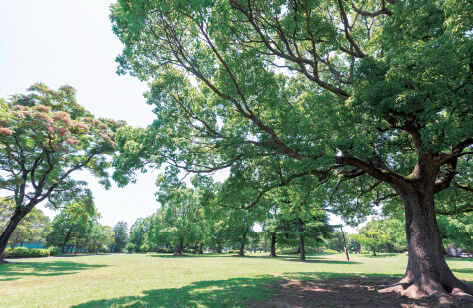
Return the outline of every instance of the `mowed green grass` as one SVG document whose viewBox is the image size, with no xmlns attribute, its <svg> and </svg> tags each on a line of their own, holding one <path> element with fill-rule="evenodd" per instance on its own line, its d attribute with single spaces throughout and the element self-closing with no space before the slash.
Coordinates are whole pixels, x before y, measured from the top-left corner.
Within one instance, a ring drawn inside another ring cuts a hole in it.
<svg viewBox="0 0 473 308">
<path fill-rule="evenodd" d="M 299 262 L 296 255 L 269 258 L 261 254 L 254 254 L 247 257 L 236 257 L 229 255 L 190 255 L 178 257 L 155 254 L 132 254 L 128 255 L 111 255 L 15 260 L 9 264 L 0 266 L 0 307 L 244 307 L 246 302 L 253 300 L 264 300 L 276 296 L 278 291 L 274 286 L 285 279 L 320 281 L 325 279 L 370 277 L 383 278 L 402 277 L 407 263 L 407 255 L 388 254 L 372 257 L 365 255 L 351 255 L 352 262 L 346 262 L 343 254 L 307 256 L 308 262 Z M 449 259 L 448 263 L 456 275 L 463 280 L 473 280 L 473 261 L 466 259 Z"/>
</svg>

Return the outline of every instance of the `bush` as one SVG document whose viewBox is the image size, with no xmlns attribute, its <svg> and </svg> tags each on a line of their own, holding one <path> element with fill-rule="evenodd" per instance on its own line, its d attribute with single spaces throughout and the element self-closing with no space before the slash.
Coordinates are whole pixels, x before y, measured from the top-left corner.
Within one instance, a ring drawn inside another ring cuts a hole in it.
<svg viewBox="0 0 473 308">
<path fill-rule="evenodd" d="M 131 253 L 134 252 L 135 252 L 136 248 L 136 245 L 132 243 L 128 243 L 126 246 L 126 250 Z"/>
<path fill-rule="evenodd" d="M 175 249 L 171 248 L 158 248 L 157 247 L 156 252 L 161 253 L 174 253 L 175 251 Z"/>
<path fill-rule="evenodd" d="M 326 249 L 325 251 L 324 249 L 324 253 L 340 253 L 338 251 L 330 249 Z"/>
<path fill-rule="evenodd" d="M 360 254 L 369 254 L 372 252 L 368 251 L 360 251 Z"/>
<path fill-rule="evenodd" d="M 185 248 L 181 251 L 184 253 L 193 253 L 194 251 L 194 249 L 191 249 Z"/>
<path fill-rule="evenodd" d="M 61 252 L 61 248 L 56 246 L 53 246 L 48 249 L 51 256 L 56 256 L 60 254 Z"/>
<path fill-rule="evenodd" d="M 145 243 L 146 244 L 142 244 L 139 248 L 139 251 L 142 252 L 148 252 L 150 249 L 149 245 Z"/>
<path fill-rule="evenodd" d="M 50 254 L 49 250 L 45 249 L 29 249 L 25 247 L 18 247 L 13 249 L 9 248 L 8 248 L 4 250 L 4 257 L 7 258 L 29 258 L 44 257 L 48 257 Z"/>
<path fill-rule="evenodd" d="M 228 250 L 228 253 L 235 253 L 235 251 L 233 250 Z"/>
</svg>

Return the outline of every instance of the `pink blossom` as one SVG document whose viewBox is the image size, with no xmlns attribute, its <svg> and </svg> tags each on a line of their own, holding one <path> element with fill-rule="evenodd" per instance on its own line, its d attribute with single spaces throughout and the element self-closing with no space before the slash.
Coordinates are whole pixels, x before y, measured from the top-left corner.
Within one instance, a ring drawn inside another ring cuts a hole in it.
<svg viewBox="0 0 473 308">
<path fill-rule="evenodd" d="M 49 112 L 50 110 L 49 108 L 43 105 L 40 105 L 36 106 L 36 109 L 41 112 Z"/>
<path fill-rule="evenodd" d="M 78 144 L 79 141 L 71 138 L 68 138 L 66 141 L 67 143 L 72 144 Z"/>
<path fill-rule="evenodd" d="M 13 131 L 8 128 L 0 127 L 0 135 L 6 136 L 7 135 L 12 135 Z"/>
</svg>

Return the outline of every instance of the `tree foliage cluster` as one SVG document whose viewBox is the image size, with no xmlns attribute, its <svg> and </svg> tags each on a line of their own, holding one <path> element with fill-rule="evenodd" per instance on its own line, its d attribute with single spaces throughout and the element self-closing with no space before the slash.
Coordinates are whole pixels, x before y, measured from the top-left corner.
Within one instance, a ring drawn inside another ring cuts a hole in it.
<svg viewBox="0 0 473 308">
<path fill-rule="evenodd" d="M 0 236 L 0 263 L 3 262 L 3 252 L 13 233 L 21 221 L 41 202 L 47 202 L 47 206 L 58 209 L 74 202 L 90 208 L 92 198 L 90 190 L 86 188 L 86 183 L 71 176 L 81 170 L 87 170 L 99 179 L 106 188 L 110 187 L 108 169 L 111 165 L 109 157 L 114 154 L 116 133 L 120 127 L 124 126 L 124 122 L 107 119 L 96 118 L 76 102 L 75 89 L 70 86 L 62 86 L 57 90 L 53 90 L 39 83 L 30 87 L 27 94 L 14 95 L 6 101 L 0 98 L 0 189 L 8 194 L 14 205 Z"/>
</svg>

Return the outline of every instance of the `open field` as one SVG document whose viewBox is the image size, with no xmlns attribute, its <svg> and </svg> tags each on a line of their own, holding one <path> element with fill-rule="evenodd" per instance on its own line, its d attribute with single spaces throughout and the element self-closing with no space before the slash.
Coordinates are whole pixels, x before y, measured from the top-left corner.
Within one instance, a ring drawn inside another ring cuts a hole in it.
<svg viewBox="0 0 473 308">
<path fill-rule="evenodd" d="M 403 275 L 408 257 L 404 255 L 386 254 L 375 257 L 364 255 L 352 255 L 352 263 L 345 262 L 343 254 L 327 255 L 309 255 L 306 262 L 299 262 L 296 255 L 268 258 L 261 254 L 254 254 L 247 257 L 235 257 L 228 255 L 190 255 L 179 257 L 155 254 L 131 254 L 127 255 L 110 255 L 14 260 L 9 264 L 0 266 L 0 307 L 243 307 L 247 306 L 262 307 L 292 307 L 287 305 L 331 307 L 430 307 L 429 302 L 406 299 L 394 294 L 380 294 L 375 290 L 377 286 L 392 282 Z M 473 281 L 473 261 L 468 259 L 449 259 L 448 263 L 458 278 L 467 281 Z"/>
</svg>

